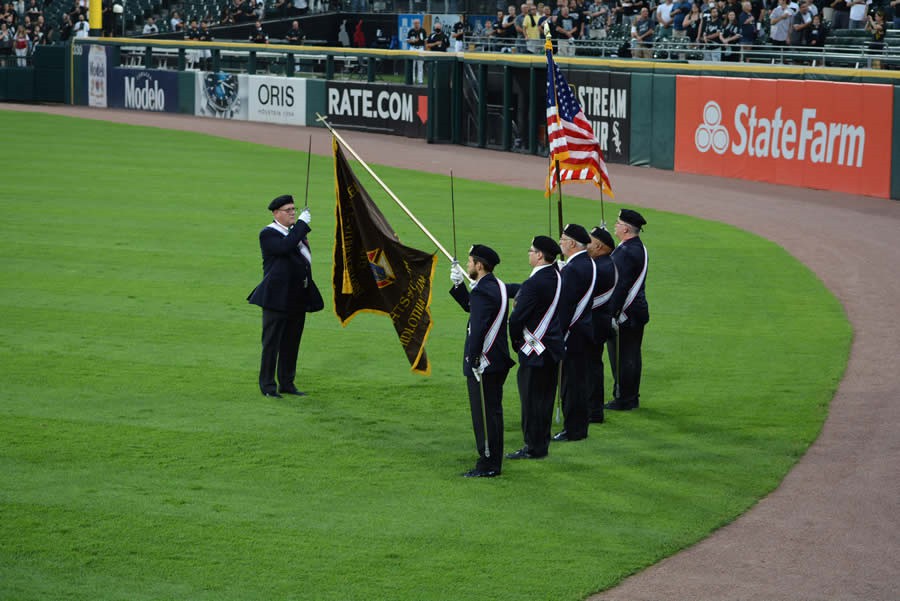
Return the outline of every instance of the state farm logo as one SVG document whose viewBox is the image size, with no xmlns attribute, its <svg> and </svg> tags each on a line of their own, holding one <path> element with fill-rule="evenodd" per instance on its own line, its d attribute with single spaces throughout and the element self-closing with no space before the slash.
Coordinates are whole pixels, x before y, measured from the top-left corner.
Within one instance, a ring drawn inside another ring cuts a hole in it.
<svg viewBox="0 0 900 601">
<path fill-rule="evenodd" d="M 716 101 L 708 101 L 703 108 L 703 123 L 696 128 L 694 140 L 698 152 L 705 153 L 712 149 L 716 154 L 723 155 L 730 149 L 732 155 L 805 161 L 815 164 L 824 164 L 862 168 L 866 139 L 866 128 L 858 124 L 822 120 L 817 118 L 818 112 L 816 108 L 805 107 L 792 109 L 799 112 L 799 119 L 794 119 L 789 109 L 779 106 L 769 114 L 755 105 L 739 104 L 735 107 L 730 131 L 723 123 L 723 110 Z"/>
<path fill-rule="evenodd" d="M 721 125 L 722 111 L 720 106 L 714 101 L 708 101 L 703 110 L 703 115 L 704 123 L 699 126 L 695 133 L 695 144 L 698 150 L 704 153 L 708 151 L 712 148 L 717 154 L 724 154 L 728 148 L 729 140 L 729 135 L 727 129 Z"/>
</svg>

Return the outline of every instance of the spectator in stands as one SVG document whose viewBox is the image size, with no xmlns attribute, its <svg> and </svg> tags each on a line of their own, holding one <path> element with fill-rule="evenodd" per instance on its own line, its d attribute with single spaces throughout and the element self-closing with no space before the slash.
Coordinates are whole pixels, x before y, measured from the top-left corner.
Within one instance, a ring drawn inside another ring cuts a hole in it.
<svg viewBox="0 0 900 601">
<path fill-rule="evenodd" d="M 287 43 L 293 45 L 302 45 L 305 41 L 306 37 L 298 21 L 294 20 L 285 38 Z"/>
<path fill-rule="evenodd" d="M 790 44 L 795 47 L 804 47 L 806 43 L 806 32 L 809 28 L 812 21 L 812 17 L 809 12 L 809 8 L 808 3 L 804 1 L 800 4 L 799 11 L 793 17 L 791 23 L 791 29 Z"/>
<path fill-rule="evenodd" d="M 515 22 L 517 15 L 516 9 L 514 5 L 509 5 L 507 12 L 500 21 L 501 25 L 502 37 L 505 43 L 505 50 L 510 51 L 514 47 L 516 36 Z"/>
<path fill-rule="evenodd" d="M 170 27 L 171 31 L 175 32 L 183 30 L 183 21 L 177 11 L 173 11 L 170 20 Z"/>
<path fill-rule="evenodd" d="M 73 29 L 73 33 L 76 38 L 85 38 L 89 36 L 89 23 L 85 19 L 85 14 L 78 14 L 78 21 L 74 24 Z"/>
<path fill-rule="evenodd" d="M 17 67 L 23 67 L 27 66 L 27 57 L 30 45 L 30 40 L 23 25 L 19 25 L 13 42 L 13 46 L 17 60 Z"/>
<path fill-rule="evenodd" d="M 900 29 L 900 0 L 891 0 L 890 4 L 893 14 L 893 29 Z"/>
<path fill-rule="evenodd" d="M 7 57 L 13 54 L 14 37 L 15 37 L 6 24 L 5 20 L 0 19 L 0 57 Z M 7 64 L 4 59 L 0 59 L 0 66 L 6 66 Z"/>
<path fill-rule="evenodd" d="M 672 36 L 675 41 L 682 41 L 688 37 L 684 23 L 685 18 L 691 13 L 692 7 L 695 3 L 685 0 L 677 0 L 674 4 L 672 11 L 673 23 L 673 32 Z"/>
<path fill-rule="evenodd" d="M 493 21 L 489 19 L 486 19 L 483 24 L 482 28 L 476 33 L 476 37 L 478 40 L 478 49 L 485 52 L 493 52 L 494 37 L 495 33 Z"/>
<path fill-rule="evenodd" d="M 741 5 L 742 11 L 737 18 L 741 33 L 740 41 L 742 61 L 749 62 L 749 54 L 756 42 L 758 33 L 758 27 L 757 20 L 752 11 L 752 3 L 748 0 L 744 0 Z"/>
<path fill-rule="evenodd" d="M 434 25 L 433 31 L 426 40 L 425 46 L 426 50 L 438 52 L 445 52 L 449 46 L 449 39 L 443 31 L 441 22 L 437 21 Z"/>
<path fill-rule="evenodd" d="M 691 3 L 690 12 L 684 17 L 683 25 L 686 39 L 692 47 L 701 43 L 700 34 L 702 29 L 703 19 L 699 4 Z"/>
<path fill-rule="evenodd" d="M 115 14 L 113 11 L 112 0 L 104 0 L 101 13 L 101 25 L 102 35 L 106 37 L 112 37 L 115 23 Z"/>
<path fill-rule="evenodd" d="M 524 20 L 528 13 L 528 4 L 522 3 L 520 6 L 520 12 L 516 16 L 514 22 L 514 28 L 516 32 L 516 52 L 522 54 L 526 52 L 527 45 L 524 27 Z"/>
<path fill-rule="evenodd" d="M 721 35 L 723 60 L 731 62 L 737 62 L 740 58 L 740 49 L 741 29 L 734 11 L 726 12 Z"/>
<path fill-rule="evenodd" d="M 631 27 L 632 49 L 632 55 L 634 58 L 653 59 L 653 41 L 655 32 L 654 23 L 650 17 L 648 8 L 644 7 L 639 14 L 638 18 L 634 21 Z"/>
<path fill-rule="evenodd" d="M 789 38 L 790 26 L 793 14 L 787 0 L 779 0 L 777 5 L 770 14 L 770 29 L 769 42 L 774 46 L 786 46 L 789 42 Z"/>
<path fill-rule="evenodd" d="M 885 47 L 885 16 L 883 10 L 879 9 L 872 18 L 870 15 L 867 20 L 866 30 L 872 34 L 872 39 L 869 44 L 868 49 L 874 53 L 883 54 Z M 882 68 L 881 59 L 874 59 L 871 65 L 873 69 L 878 69 Z"/>
<path fill-rule="evenodd" d="M 154 17 L 150 15 L 145 22 L 142 30 L 142 34 L 147 35 L 153 35 L 159 32 L 158 26 L 156 25 Z"/>
<path fill-rule="evenodd" d="M 537 7 L 533 4 L 527 4 L 528 14 L 523 18 L 522 28 L 524 33 L 527 52 L 533 54 L 540 54 L 542 51 L 542 43 L 543 33 L 539 24 L 540 20 L 537 13 Z"/>
<path fill-rule="evenodd" d="M 824 48 L 827 36 L 827 30 L 822 21 L 821 15 L 816 15 L 812 18 L 811 27 L 807 30 L 806 45 L 812 49 L 815 49 L 824 52 Z"/>
<path fill-rule="evenodd" d="M 872 0 L 846 0 L 850 7 L 849 16 L 849 29 L 853 30 L 866 28 L 867 22 L 868 7 L 872 2 Z"/>
<path fill-rule="evenodd" d="M 255 24 L 255 27 L 248 40 L 253 43 L 263 44 L 267 44 L 269 40 L 268 36 L 263 29 L 261 21 L 257 20 Z"/>
<path fill-rule="evenodd" d="M 831 20 L 831 26 L 832 30 L 843 29 L 847 29 L 849 26 L 849 12 L 850 8 L 846 0 L 832 0 L 828 6 L 833 10 Z"/>
<path fill-rule="evenodd" d="M 656 38 L 659 40 L 667 40 L 673 38 L 673 32 L 674 18 L 672 14 L 675 7 L 672 0 L 666 0 L 657 6 L 655 13 L 657 26 L 656 31 Z"/>
<path fill-rule="evenodd" d="M 703 44 L 703 49 L 704 60 L 717 62 L 721 60 L 721 42 L 722 24 L 717 6 L 709 9 L 709 12 L 703 20 L 700 38 Z"/>
<path fill-rule="evenodd" d="M 34 24 L 32 29 L 33 33 L 32 38 L 33 45 L 46 45 L 50 43 L 50 38 L 51 28 L 47 25 L 43 15 L 39 15 Z"/>
<path fill-rule="evenodd" d="M 222 6 L 219 18 L 219 24 L 223 25 L 234 24 L 235 20 L 231 7 L 226 4 Z"/>
<path fill-rule="evenodd" d="M 570 15 L 568 6 L 563 6 L 557 19 L 555 28 L 558 35 L 558 52 L 560 56 L 575 56 L 575 40 L 577 40 L 578 30 L 578 26 L 574 19 Z"/>
<path fill-rule="evenodd" d="M 595 0 L 587 6 L 585 18 L 586 22 L 587 35 L 589 39 L 605 39 L 607 36 L 612 14 L 608 5 L 605 0 Z"/>
<path fill-rule="evenodd" d="M 58 37 L 59 41 L 65 42 L 69 40 L 72 34 L 73 25 L 70 18 L 68 13 L 63 13 L 62 17 L 62 21 L 59 27 Z"/>
</svg>

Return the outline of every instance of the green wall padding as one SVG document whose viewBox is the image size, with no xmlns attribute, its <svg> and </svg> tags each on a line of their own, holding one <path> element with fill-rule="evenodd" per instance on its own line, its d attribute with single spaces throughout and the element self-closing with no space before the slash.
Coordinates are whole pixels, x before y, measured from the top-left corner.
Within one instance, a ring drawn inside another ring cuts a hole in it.
<svg viewBox="0 0 900 601">
<path fill-rule="evenodd" d="M 316 121 L 317 117 L 317 112 L 323 115 L 327 115 L 326 81 L 317 79 L 306 79 L 306 120 L 307 126 L 325 127 L 322 123 Z"/>
<path fill-rule="evenodd" d="M 653 128 L 653 85 L 654 75 L 650 73 L 636 73 L 631 74 L 631 102 L 630 111 L 631 123 L 629 164 L 639 166 L 645 166 L 651 164 L 651 151 Z"/>
<path fill-rule="evenodd" d="M 676 75 L 656 73 L 653 77 L 652 137 L 651 142 L 651 167 L 674 170 L 675 121 L 676 107 Z"/>
</svg>

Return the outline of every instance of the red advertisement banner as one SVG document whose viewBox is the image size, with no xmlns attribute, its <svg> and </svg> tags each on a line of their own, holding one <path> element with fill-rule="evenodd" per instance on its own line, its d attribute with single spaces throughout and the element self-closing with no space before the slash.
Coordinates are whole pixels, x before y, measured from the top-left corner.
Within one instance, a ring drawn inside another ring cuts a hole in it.
<svg viewBox="0 0 900 601">
<path fill-rule="evenodd" d="M 883 197 L 889 197 L 890 179 L 893 87 L 888 85 L 736 78 L 677 76 L 675 170 Z"/>
</svg>

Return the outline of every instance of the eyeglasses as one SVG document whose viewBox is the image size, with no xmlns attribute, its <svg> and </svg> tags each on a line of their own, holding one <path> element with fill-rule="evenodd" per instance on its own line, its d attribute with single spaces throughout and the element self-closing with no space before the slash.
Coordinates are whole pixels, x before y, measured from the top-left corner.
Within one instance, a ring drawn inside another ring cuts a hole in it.
<svg viewBox="0 0 900 601">
<path fill-rule="evenodd" d="M 529 248 L 528 252 L 531 253 L 536 253 L 539 251 L 535 250 L 537 249 Z"/>
<path fill-rule="evenodd" d="M 277 209 L 278 211 L 287 212 L 296 212 L 296 208 L 295 207 L 292 207 L 288 208 L 281 208 Z"/>
</svg>

